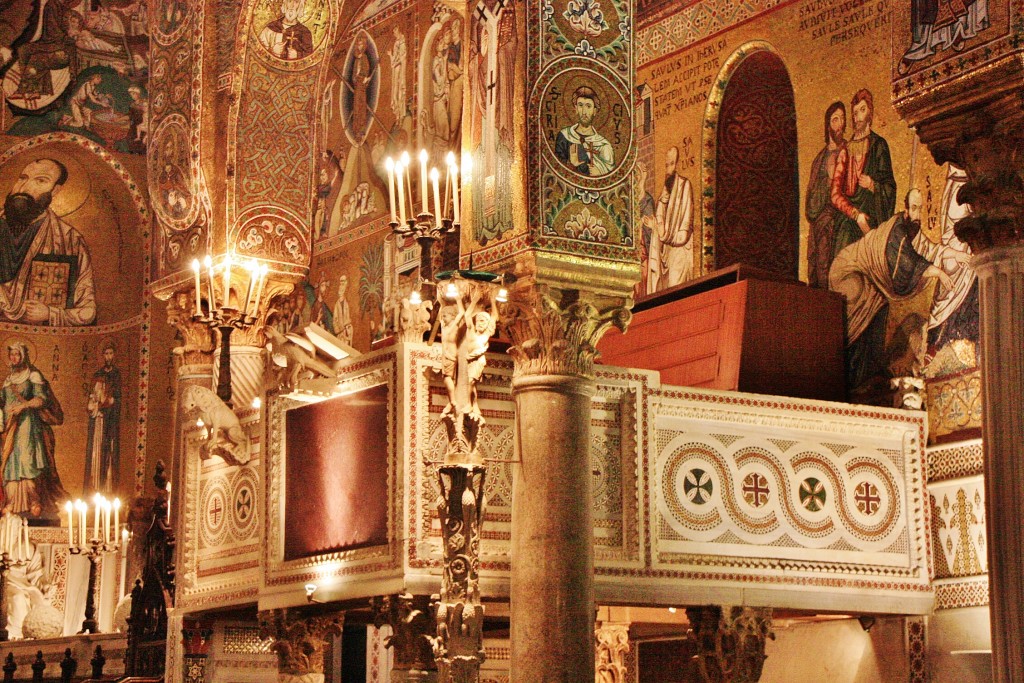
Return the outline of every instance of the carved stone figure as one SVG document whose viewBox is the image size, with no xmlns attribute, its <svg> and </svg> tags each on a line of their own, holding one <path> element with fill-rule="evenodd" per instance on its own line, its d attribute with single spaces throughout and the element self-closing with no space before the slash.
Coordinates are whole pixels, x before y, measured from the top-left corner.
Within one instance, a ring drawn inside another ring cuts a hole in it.
<svg viewBox="0 0 1024 683">
<path fill-rule="evenodd" d="M 319 375 L 327 378 L 334 377 L 338 374 L 330 366 L 316 358 L 315 350 L 309 351 L 298 342 L 294 336 L 285 336 L 271 326 L 265 326 L 264 331 L 272 347 L 272 353 L 276 362 L 285 366 L 285 381 L 281 384 L 289 390 L 293 390 L 297 387 L 301 374 L 305 371 L 311 376 Z"/>
<path fill-rule="evenodd" d="M 214 391 L 198 385 L 190 385 L 184 388 L 182 396 L 182 408 L 186 415 L 197 414 L 209 430 L 209 439 L 200 451 L 203 458 L 214 455 L 219 455 L 234 464 L 245 465 L 250 458 L 248 437 L 242 428 L 239 419 L 234 413 L 217 395 Z"/>
<path fill-rule="evenodd" d="M 408 298 L 404 298 L 401 302 L 398 321 L 398 334 L 401 341 L 409 341 L 422 342 L 424 335 L 430 328 L 431 303 L 425 300 L 418 304 L 413 304 Z"/>
<path fill-rule="evenodd" d="M 481 300 L 485 292 L 485 284 L 469 283 L 466 294 L 460 293 L 453 305 L 446 306 L 441 312 L 443 358 L 442 373 L 449 400 L 441 415 L 448 428 L 449 444 L 446 462 L 476 462 L 479 456 L 476 452 L 476 438 L 480 427 L 484 422 L 478 402 L 477 386 L 486 364 L 486 354 L 490 337 L 494 334 L 498 317 L 496 302 L 490 295 L 490 310 L 484 310 Z M 463 300 L 468 293 L 468 306 Z"/>
</svg>

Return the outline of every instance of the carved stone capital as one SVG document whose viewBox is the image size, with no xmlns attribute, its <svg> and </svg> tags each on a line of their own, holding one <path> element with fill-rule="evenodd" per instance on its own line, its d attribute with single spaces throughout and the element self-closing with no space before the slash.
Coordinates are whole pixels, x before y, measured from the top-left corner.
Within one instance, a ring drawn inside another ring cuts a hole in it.
<svg viewBox="0 0 1024 683">
<path fill-rule="evenodd" d="M 278 609 L 259 612 L 260 631 L 263 638 L 274 638 L 273 650 L 278 658 L 279 681 L 307 680 L 312 681 L 323 681 L 324 665 L 324 651 L 327 641 L 342 634 L 344 622 L 344 613 L 307 616 L 295 610 Z"/>
<path fill-rule="evenodd" d="M 959 192 L 958 201 L 971 205 L 972 214 L 956 223 L 955 232 L 958 238 L 967 243 L 975 254 L 994 247 L 1024 244 L 1024 128 L 997 131 L 994 125 L 983 127 L 960 139 L 958 146 L 958 156 L 969 178 Z"/>
<path fill-rule="evenodd" d="M 207 325 L 193 320 L 194 308 L 194 301 L 189 292 L 183 290 L 173 294 L 167 301 L 167 319 L 169 324 L 177 329 L 181 344 L 173 349 L 174 354 L 180 358 L 179 366 L 190 366 L 211 365 L 213 361 L 213 350 L 215 346 L 213 329 Z"/>
<path fill-rule="evenodd" d="M 517 286 L 503 313 L 505 328 L 513 344 L 508 351 L 515 363 L 514 379 L 534 375 L 572 375 L 593 379 L 597 344 L 604 332 L 613 325 L 624 332 L 632 317 L 629 307 L 632 302 L 628 297 L 605 296 L 580 290 L 562 290 L 539 285 Z"/>
<path fill-rule="evenodd" d="M 697 669 L 704 683 L 753 683 L 760 679 L 766 657 L 764 653 L 766 640 L 775 637 L 772 631 L 772 608 L 703 606 L 687 608 L 686 613 L 691 625 L 687 637 L 695 644 Z"/>
<path fill-rule="evenodd" d="M 379 628 L 386 624 L 391 627 L 392 633 L 385 641 L 385 646 L 393 648 L 394 654 L 393 670 L 409 672 L 435 672 L 436 668 L 432 647 L 432 635 L 434 623 L 430 616 L 430 600 L 428 596 L 415 596 L 404 592 L 400 594 L 373 598 L 371 602 L 374 618 L 374 625 Z"/>
<path fill-rule="evenodd" d="M 601 623 L 595 631 L 596 648 L 595 667 L 595 683 L 625 683 L 627 671 L 625 660 L 626 656 L 630 649 L 629 640 L 628 624 L 618 623 Z"/>
</svg>

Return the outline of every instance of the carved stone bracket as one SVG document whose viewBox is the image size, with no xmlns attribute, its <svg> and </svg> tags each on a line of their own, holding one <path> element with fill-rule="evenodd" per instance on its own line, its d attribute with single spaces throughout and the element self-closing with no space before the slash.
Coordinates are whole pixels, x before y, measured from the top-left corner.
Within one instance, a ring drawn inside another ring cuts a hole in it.
<svg viewBox="0 0 1024 683">
<path fill-rule="evenodd" d="M 601 623 L 595 631 L 596 647 L 596 664 L 595 679 L 596 683 L 625 683 L 627 671 L 625 660 L 630 648 L 629 639 L 628 624 L 614 623 Z"/>
<path fill-rule="evenodd" d="M 326 642 L 342 634 L 344 622 L 344 613 L 308 616 L 294 610 L 277 609 L 259 612 L 260 630 L 262 638 L 274 638 L 273 650 L 278 658 L 278 682 L 283 683 L 321 683 L 324 679 L 324 653 Z"/>
<path fill-rule="evenodd" d="M 483 621 L 484 609 L 481 603 L 478 584 L 479 575 L 480 530 L 483 518 L 485 467 L 477 465 L 443 465 L 439 472 L 441 496 L 437 504 L 443 539 L 444 564 L 440 597 L 435 602 L 436 635 L 433 639 L 433 652 L 439 672 L 438 680 L 444 683 L 472 683 L 479 680 L 480 666 L 485 658 L 483 643 Z"/>
<path fill-rule="evenodd" d="M 603 296 L 579 290 L 560 290 L 538 285 L 517 286 L 503 316 L 506 329 L 513 343 L 509 351 L 515 363 L 514 378 L 533 375 L 572 375 L 590 378 L 594 377 L 594 362 L 597 355 L 596 346 L 601 336 L 613 325 L 624 332 L 632 317 L 628 307 L 631 303 L 628 298 Z"/>
<path fill-rule="evenodd" d="M 771 608 L 703 606 L 687 608 L 686 613 L 691 625 L 688 636 L 696 647 L 697 669 L 704 683 L 751 683 L 759 681 L 766 657 L 764 653 L 766 640 L 774 639 Z"/>
<path fill-rule="evenodd" d="M 386 624 L 391 627 L 392 633 L 385 641 L 385 646 L 393 648 L 394 658 L 391 681 L 435 681 L 437 676 L 433 653 L 431 633 L 433 625 L 430 615 L 430 599 L 426 596 L 415 596 L 405 592 L 396 595 L 375 597 L 371 600 L 375 626 L 379 628 Z"/>
</svg>

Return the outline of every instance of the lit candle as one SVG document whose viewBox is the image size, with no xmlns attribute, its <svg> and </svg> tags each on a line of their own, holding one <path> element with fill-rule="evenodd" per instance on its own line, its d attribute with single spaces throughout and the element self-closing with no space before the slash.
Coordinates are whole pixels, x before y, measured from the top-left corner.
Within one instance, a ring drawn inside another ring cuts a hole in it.
<svg viewBox="0 0 1024 683">
<path fill-rule="evenodd" d="M 421 213 L 425 214 L 429 212 L 428 205 L 428 197 L 427 184 L 428 176 L 427 165 L 428 155 L 425 149 L 421 149 L 419 154 L 420 168 L 420 178 L 421 200 L 422 208 Z"/>
<path fill-rule="evenodd" d="M 432 168 L 430 171 L 430 179 L 432 184 L 434 204 L 435 213 L 438 220 L 442 217 L 441 209 L 439 187 L 439 172 L 437 168 Z"/>
<path fill-rule="evenodd" d="M 413 198 L 413 194 L 411 178 L 411 160 L 408 154 L 404 152 L 402 157 L 403 161 L 403 168 L 405 179 L 405 185 L 407 194 L 406 198 L 408 202 L 408 210 L 411 218 L 414 217 L 415 211 L 415 204 Z"/>
<path fill-rule="evenodd" d="M 228 307 L 230 303 L 231 265 L 232 265 L 232 260 L 229 254 L 225 257 L 223 277 L 223 303 L 224 307 Z"/>
<path fill-rule="evenodd" d="M 171 490 L 172 492 L 171 482 L 168 481 L 166 486 L 167 496 L 167 513 L 168 523 L 170 523 L 171 517 Z"/>
<path fill-rule="evenodd" d="M 243 316 L 248 315 L 249 307 L 259 271 L 258 264 L 252 259 L 246 266 L 246 267 L 249 272 L 249 282 L 244 305 L 242 309 Z"/>
<path fill-rule="evenodd" d="M 128 548 L 128 539 L 129 533 L 127 529 L 121 531 L 121 566 L 120 577 L 119 600 L 124 597 L 126 580 Z"/>
<path fill-rule="evenodd" d="M 74 511 L 72 502 L 68 499 L 64 507 L 68 515 L 69 548 L 74 544 L 73 524 L 74 516 Z"/>
<path fill-rule="evenodd" d="M 120 528 L 119 513 L 121 506 L 121 502 L 118 497 L 113 500 L 114 522 L 113 528 L 114 530 L 114 534 L 117 534 Z"/>
<path fill-rule="evenodd" d="M 86 505 L 82 500 L 76 499 L 75 504 L 75 508 L 79 515 L 79 525 L 80 545 L 84 546 L 86 538 Z"/>
<path fill-rule="evenodd" d="M 385 159 L 385 164 L 388 175 L 389 199 L 389 204 L 391 216 L 391 222 L 393 223 L 397 222 L 397 217 L 395 201 L 395 162 L 390 156 Z"/>
<path fill-rule="evenodd" d="M 193 259 L 192 266 L 194 272 L 195 286 L 195 316 L 201 316 L 201 292 L 200 269 L 200 263 L 198 259 Z"/>
<path fill-rule="evenodd" d="M 98 492 L 93 498 L 94 510 L 94 526 L 93 539 L 99 539 L 100 533 L 101 504 L 102 498 Z"/>
<path fill-rule="evenodd" d="M 453 216 L 453 222 L 456 224 L 460 224 L 460 183 L 459 170 L 457 165 L 453 164 L 451 167 L 452 177 L 452 194 Z"/>
<path fill-rule="evenodd" d="M 103 502 L 103 531 L 104 529 L 103 539 L 104 543 L 109 543 L 112 541 L 111 526 L 111 501 L 104 499 Z"/>
<path fill-rule="evenodd" d="M 405 225 L 406 221 L 405 199 L 404 188 L 404 169 L 405 165 L 402 160 L 400 160 L 397 167 L 397 183 L 398 205 L 398 211 L 401 225 Z"/>
<path fill-rule="evenodd" d="M 216 307 L 214 292 L 214 274 L 211 257 L 208 254 L 204 259 L 204 265 L 207 270 L 209 295 L 209 304 L 211 315 Z"/>
<path fill-rule="evenodd" d="M 446 179 L 444 191 L 444 200 L 445 204 L 444 208 L 446 218 L 449 214 L 449 211 L 453 206 L 451 198 L 451 191 L 453 179 L 453 168 L 456 166 L 454 153 L 449 151 L 445 158 L 446 168 Z"/>
<path fill-rule="evenodd" d="M 254 317 L 258 315 L 260 302 L 265 284 L 268 271 L 268 266 L 265 264 L 261 264 L 258 269 L 259 270 L 258 283 L 255 300 L 253 308 L 253 315 Z"/>
</svg>

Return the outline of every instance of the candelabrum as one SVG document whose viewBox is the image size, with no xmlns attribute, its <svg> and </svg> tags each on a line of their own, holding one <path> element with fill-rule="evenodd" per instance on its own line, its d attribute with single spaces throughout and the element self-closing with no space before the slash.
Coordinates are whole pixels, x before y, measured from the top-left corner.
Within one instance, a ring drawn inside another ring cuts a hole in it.
<svg viewBox="0 0 1024 683">
<path fill-rule="evenodd" d="M 6 642 L 9 638 L 7 627 L 8 617 L 8 573 L 11 569 L 23 567 L 28 563 L 32 555 L 32 551 L 29 539 L 27 521 L 18 515 L 6 514 L 0 520 L 0 642 Z"/>
<path fill-rule="evenodd" d="M 243 264 L 250 274 L 244 303 L 239 294 L 233 307 L 231 300 L 231 274 L 234 261 L 230 255 L 226 255 L 216 267 L 211 256 L 206 256 L 202 268 L 198 259 L 193 260 L 195 308 L 192 320 L 218 330 L 220 335 L 220 350 L 217 395 L 226 405 L 232 406 L 232 388 L 230 356 L 230 338 L 234 329 L 247 329 L 256 323 L 268 271 L 268 267 L 253 260 Z M 205 311 L 202 306 L 203 290 L 201 271 L 204 266 L 207 274 L 207 295 L 208 305 Z M 215 283 L 221 277 L 223 282 L 221 298 L 218 305 Z"/>
<path fill-rule="evenodd" d="M 91 537 L 87 537 L 89 504 L 81 500 L 65 503 L 65 509 L 68 514 L 69 554 L 84 555 L 90 562 L 84 619 L 79 633 L 100 633 L 96 617 L 95 597 L 98 567 L 103 554 L 109 552 L 116 552 L 120 549 L 127 535 L 127 530 L 120 530 L 120 501 L 116 498 L 111 502 L 99 494 L 93 496 L 93 528 Z M 75 531 L 75 515 L 79 518 L 77 535 Z"/>
<path fill-rule="evenodd" d="M 414 197 L 410 155 L 404 151 L 397 161 L 389 157 L 385 163 L 389 179 L 390 225 L 394 234 L 400 238 L 414 238 L 420 248 L 420 284 L 430 285 L 434 284 L 432 257 L 433 244 L 449 235 L 459 235 L 461 208 L 460 204 L 461 184 L 466 181 L 469 169 L 468 157 L 464 162 L 461 171 L 456 163 L 454 154 L 449 152 L 446 157 L 446 176 L 443 196 L 440 189 L 440 174 L 437 168 L 427 169 L 428 155 L 424 149 L 419 152 L 420 169 L 418 186 L 419 202 L 419 212 Z M 412 303 L 417 306 L 422 298 L 418 286 L 411 294 Z M 432 187 L 433 211 L 431 213 L 428 190 Z"/>
</svg>

